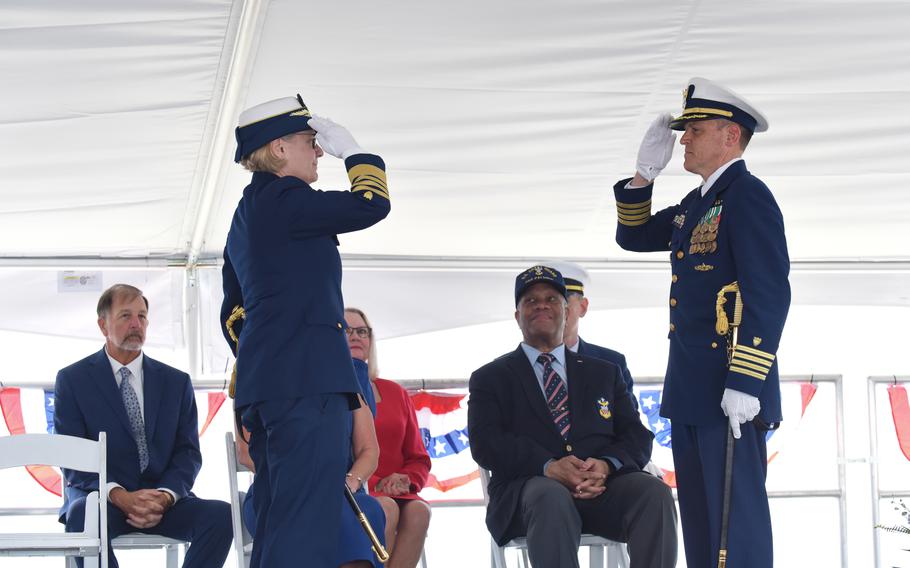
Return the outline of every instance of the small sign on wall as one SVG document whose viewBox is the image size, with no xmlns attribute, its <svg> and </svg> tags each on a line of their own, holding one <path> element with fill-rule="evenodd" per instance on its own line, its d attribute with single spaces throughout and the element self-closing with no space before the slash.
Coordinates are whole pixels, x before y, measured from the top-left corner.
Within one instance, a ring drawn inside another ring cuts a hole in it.
<svg viewBox="0 0 910 568">
<path fill-rule="evenodd" d="M 58 271 L 58 293 L 81 292 L 98 292 L 102 291 L 102 271 L 89 272 L 75 271 Z"/>
</svg>

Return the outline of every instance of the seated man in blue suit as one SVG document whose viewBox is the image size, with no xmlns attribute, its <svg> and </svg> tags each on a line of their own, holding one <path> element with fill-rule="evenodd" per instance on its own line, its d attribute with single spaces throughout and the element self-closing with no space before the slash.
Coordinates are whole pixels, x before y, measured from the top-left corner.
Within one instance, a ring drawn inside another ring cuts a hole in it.
<svg viewBox="0 0 910 568">
<path fill-rule="evenodd" d="M 677 558 L 676 509 L 670 489 L 658 479 L 640 471 L 650 457 L 653 435 L 642 425 L 617 365 L 567 351 L 562 340 L 567 309 L 566 288 L 561 273 L 547 266 L 535 266 L 519 274 L 515 283 L 516 319 L 524 339 L 517 349 L 474 371 L 469 382 L 468 423 L 472 456 L 480 465 L 492 471 L 486 520 L 492 537 L 501 545 L 517 536 L 527 536 L 529 557 L 534 566 L 578 568 L 577 550 L 582 532 L 628 543 L 632 568 L 672 568 Z"/>
<path fill-rule="evenodd" d="M 185 373 L 145 356 L 142 352 L 148 321 L 148 301 L 138 288 L 118 283 L 103 293 L 97 306 L 98 324 L 107 342 L 102 350 L 58 372 L 55 389 L 55 428 L 57 433 L 97 440 L 99 432 L 107 432 L 107 474 L 109 493 L 108 517 L 110 538 L 132 532 L 155 534 L 191 542 L 183 564 L 185 568 L 223 566 L 232 538 L 229 504 L 221 501 L 199 499 L 190 492 L 202 462 L 197 431 L 197 412 L 190 377 Z M 65 486 L 61 519 L 69 533 L 83 530 L 86 494 L 98 489 L 98 477 L 93 474 L 64 470 Z M 110 566 L 118 566 L 113 554 L 109 552 Z"/>
</svg>

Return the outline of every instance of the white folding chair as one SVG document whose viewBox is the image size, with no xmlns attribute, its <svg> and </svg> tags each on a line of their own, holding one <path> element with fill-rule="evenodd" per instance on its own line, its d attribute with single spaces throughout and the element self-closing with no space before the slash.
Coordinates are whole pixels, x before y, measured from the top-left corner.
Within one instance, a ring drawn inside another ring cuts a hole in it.
<svg viewBox="0 0 910 568">
<path fill-rule="evenodd" d="M 106 451 L 106 433 L 100 432 L 98 442 L 72 436 L 43 434 L 28 434 L 0 437 L 0 469 L 33 465 L 55 466 L 99 475 L 99 491 L 91 492 L 86 498 L 84 531 L 76 533 L 21 533 L 0 535 L 0 556 L 50 556 L 83 557 L 85 568 L 98 568 L 100 559 L 100 568 L 107 568 L 108 562 Z"/>
<path fill-rule="evenodd" d="M 580 538 L 580 546 L 589 547 L 589 568 L 603 568 L 606 552 L 606 568 L 629 568 L 629 561 L 625 544 L 591 534 L 582 534 Z M 491 536 L 491 557 L 494 568 L 507 568 L 505 557 L 505 550 L 511 548 L 518 549 L 521 553 L 521 559 L 523 567 L 530 567 L 527 551 L 527 540 L 524 536 L 512 539 L 503 546 L 499 546 Z M 480 470 L 481 484 L 485 506 L 489 504 L 488 486 L 490 478 L 490 472 L 481 466 Z"/>
<path fill-rule="evenodd" d="M 234 539 L 234 547 L 237 559 L 238 568 L 248 568 L 250 563 L 252 548 L 252 537 L 242 522 L 242 504 L 246 493 L 238 489 L 238 472 L 251 472 L 248 468 L 237 461 L 236 446 L 232 432 L 226 432 L 225 437 L 229 479 L 231 514 Z"/>
<path fill-rule="evenodd" d="M 184 541 L 170 538 L 159 535 L 139 533 L 129 533 L 112 539 L 112 545 L 115 550 L 129 550 L 152 549 L 163 548 L 165 552 L 166 564 L 166 568 L 178 568 L 178 552 L 180 547 L 186 547 L 189 543 Z"/>
</svg>

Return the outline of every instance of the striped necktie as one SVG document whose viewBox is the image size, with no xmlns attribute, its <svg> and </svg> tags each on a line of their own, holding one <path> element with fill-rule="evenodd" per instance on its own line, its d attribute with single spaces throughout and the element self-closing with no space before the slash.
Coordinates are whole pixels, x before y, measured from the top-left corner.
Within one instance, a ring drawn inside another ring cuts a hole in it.
<svg viewBox="0 0 910 568">
<path fill-rule="evenodd" d="M 541 353 L 537 360 L 543 367 L 544 392 L 552 418 L 561 436 L 566 439 L 571 426 L 571 419 L 568 404 L 568 393 L 565 382 L 551 365 L 555 358 L 551 353 Z"/>
</svg>

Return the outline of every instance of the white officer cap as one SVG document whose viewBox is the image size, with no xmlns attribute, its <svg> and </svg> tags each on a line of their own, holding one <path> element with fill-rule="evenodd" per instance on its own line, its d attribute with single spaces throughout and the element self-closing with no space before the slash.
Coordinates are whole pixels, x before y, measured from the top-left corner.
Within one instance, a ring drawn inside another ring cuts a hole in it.
<svg viewBox="0 0 910 568">
<path fill-rule="evenodd" d="M 767 130 L 769 125 L 766 117 L 744 98 L 731 90 L 707 79 L 699 77 L 690 78 L 688 85 L 683 94 L 684 98 L 682 114 L 670 122 L 670 128 L 677 130 L 684 130 L 687 122 L 723 118 L 737 123 L 753 132 L 762 132 Z"/>
<path fill-rule="evenodd" d="M 310 130 L 308 123 L 311 114 L 299 94 L 295 97 L 284 97 L 256 105 L 246 110 L 241 113 L 235 133 L 237 144 L 235 155 L 235 162 L 239 162 L 245 157 L 271 141 L 289 134 Z"/>
<path fill-rule="evenodd" d="M 584 290 L 590 283 L 590 276 L 586 270 L 577 263 L 560 260 L 543 261 L 541 264 L 552 267 L 561 273 L 565 282 L 566 289 L 569 294 L 575 293 L 584 296 Z"/>
</svg>

